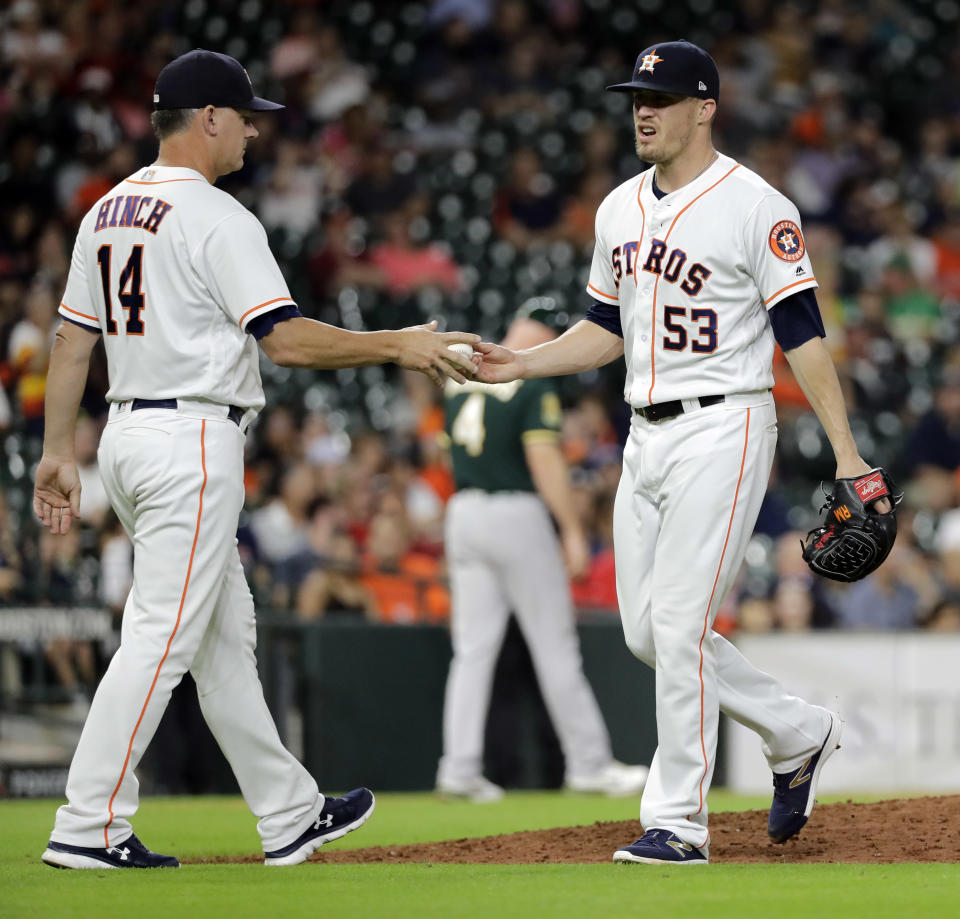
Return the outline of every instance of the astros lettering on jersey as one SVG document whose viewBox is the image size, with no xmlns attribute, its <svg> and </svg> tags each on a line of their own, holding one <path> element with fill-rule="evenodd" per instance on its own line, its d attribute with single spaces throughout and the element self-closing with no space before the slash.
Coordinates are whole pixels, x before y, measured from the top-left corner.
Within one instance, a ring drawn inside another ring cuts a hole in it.
<svg viewBox="0 0 960 919">
<path fill-rule="evenodd" d="M 587 290 L 598 301 L 619 306 L 627 368 L 625 398 L 634 407 L 711 394 L 726 394 L 767 389 L 773 385 L 771 363 L 775 341 L 766 311 L 785 297 L 818 286 L 803 240 L 797 207 L 755 173 L 720 153 L 714 163 L 692 182 L 658 200 L 652 189 L 655 170 L 649 169 L 618 186 L 603 201 L 596 216 L 596 244 Z M 742 235 L 731 237 L 730 228 L 743 227 Z"/>
</svg>

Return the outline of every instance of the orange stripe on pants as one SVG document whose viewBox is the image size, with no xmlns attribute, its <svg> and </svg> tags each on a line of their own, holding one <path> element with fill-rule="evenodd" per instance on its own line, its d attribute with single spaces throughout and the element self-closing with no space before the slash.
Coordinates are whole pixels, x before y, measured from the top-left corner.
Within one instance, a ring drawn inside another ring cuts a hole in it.
<svg viewBox="0 0 960 919">
<path fill-rule="evenodd" d="M 698 646 L 699 658 L 700 702 L 700 738 L 702 753 L 704 761 L 704 770 L 699 785 L 699 809 L 694 813 L 701 813 L 704 805 L 703 784 L 709 770 L 709 764 L 704 742 L 704 696 L 705 692 L 703 681 L 703 643 L 710 626 L 710 611 L 722 569 L 723 563 L 733 524 L 746 460 L 749 437 L 751 408 L 748 408 L 743 450 L 736 489 L 722 552 L 704 618 L 703 628 Z"/>
<path fill-rule="evenodd" d="M 119 779 L 108 803 L 109 818 L 104 828 L 105 847 L 110 848 L 108 830 L 114 819 L 113 804 L 124 779 L 130 759 L 135 738 L 145 715 L 164 664 L 169 654 L 171 646 L 179 628 L 192 571 L 192 567 L 197 545 L 203 509 L 203 498 L 207 480 L 207 474 L 205 462 L 205 419 L 201 423 L 201 461 L 203 476 L 199 497 L 199 503 L 196 526 L 185 579 L 175 624 L 167 642 L 163 656 L 157 666 L 155 674 L 140 714 L 129 741 L 125 758 Z"/>
</svg>

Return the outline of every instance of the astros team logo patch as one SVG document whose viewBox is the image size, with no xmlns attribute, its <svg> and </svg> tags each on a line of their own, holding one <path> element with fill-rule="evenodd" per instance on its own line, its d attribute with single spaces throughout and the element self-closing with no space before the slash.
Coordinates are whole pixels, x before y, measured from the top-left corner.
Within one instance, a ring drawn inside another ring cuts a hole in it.
<svg viewBox="0 0 960 919">
<path fill-rule="evenodd" d="M 651 53 L 646 55 L 642 58 L 641 65 L 638 69 L 637 74 L 646 71 L 652 73 L 656 64 L 663 60 L 657 56 L 655 48 Z"/>
<path fill-rule="evenodd" d="M 788 262 L 797 262 L 805 255 L 805 247 L 801 232 L 798 226 L 792 220 L 783 220 L 776 224 L 771 231 L 769 237 L 769 244 L 772 251 L 778 258 Z"/>
</svg>

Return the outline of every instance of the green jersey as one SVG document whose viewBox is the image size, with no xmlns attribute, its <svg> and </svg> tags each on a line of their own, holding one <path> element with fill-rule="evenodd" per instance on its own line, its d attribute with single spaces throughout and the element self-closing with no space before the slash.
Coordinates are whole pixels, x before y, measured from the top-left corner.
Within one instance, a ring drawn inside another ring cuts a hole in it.
<svg viewBox="0 0 960 919">
<path fill-rule="evenodd" d="M 536 490 L 525 459 L 524 444 L 537 440 L 558 441 L 562 420 L 561 405 L 553 381 L 549 379 L 532 379 L 499 384 L 487 384 L 471 381 L 459 385 L 451 381 L 445 387 L 445 427 L 450 443 L 455 483 L 458 490 L 473 488 L 491 492 Z"/>
</svg>

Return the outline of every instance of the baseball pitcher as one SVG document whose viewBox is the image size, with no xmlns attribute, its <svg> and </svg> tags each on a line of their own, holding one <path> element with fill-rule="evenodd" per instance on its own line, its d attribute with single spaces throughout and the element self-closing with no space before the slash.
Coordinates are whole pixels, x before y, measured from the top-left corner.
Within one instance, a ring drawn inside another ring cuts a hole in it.
<svg viewBox="0 0 960 919">
<path fill-rule="evenodd" d="M 631 80 L 608 89 L 630 93 L 638 158 L 653 165 L 612 191 L 597 210 L 595 251 L 587 289 L 593 301 L 586 319 L 553 342 L 518 351 L 486 344 L 477 379 L 497 382 L 588 370 L 623 356 L 626 362 L 625 398 L 634 411 L 613 515 L 618 594 L 626 642 L 635 655 L 656 669 L 657 749 L 641 804 L 642 837 L 614 852 L 615 862 L 707 864 L 709 856 L 707 797 L 714 769 L 719 710 L 757 731 L 775 782 L 767 831 L 774 842 L 785 842 L 800 830 L 810 814 L 821 769 L 838 746 L 842 724 L 839 715 L 790 695 L 774 678 L 759 671 L 712 629 L 714 618 L 740 567 L 767 484 L 777 435 L 771 364 L 775 341 L 780 343 L 836 454 L 837 477 L 876 484 L 867 512 L 876 515 L 893 511 L 886 480 L 862 460 L 853 439 L 835 369 L 822 341 L 823 327 L 813 290 L 817 286 L 795 206 L 756 174 L 714 149 L 710 133 L 719 94 L 719 75 L 712 57 L 686 40 L 650 46 L 638 56 Z"/>
</svg>

